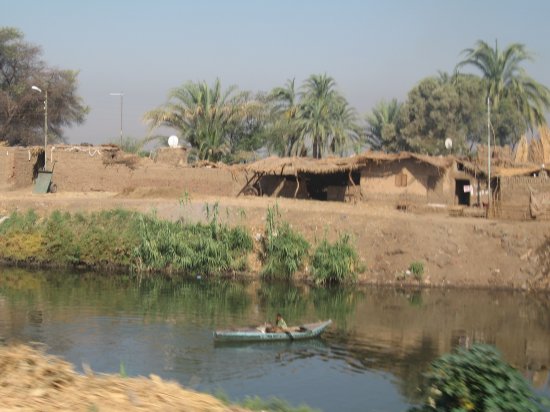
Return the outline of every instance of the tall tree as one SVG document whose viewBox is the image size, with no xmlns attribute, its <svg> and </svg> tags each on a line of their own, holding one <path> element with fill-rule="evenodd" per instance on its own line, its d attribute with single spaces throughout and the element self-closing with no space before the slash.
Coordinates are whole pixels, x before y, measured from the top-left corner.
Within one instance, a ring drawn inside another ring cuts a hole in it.
<svg viewBox="0 0 550 412">
<path fill-rule="evenodd" d="M 63 141 L 63 127 L 78 124 L 83 122 L 89 109 L 77 94 L 77 78 L 78 72 L 70 70 L 61 70 L 49 67 L 40 59 L 41 51 L 39 47 L 25 42 L 23 33 L 17 29 L 3 26 L 0 30 L 0 141 L 5 141 L 13 145 L 19 144 L 26 145 L 38 144 L 43 142 L 44 109 L 43 102 L 45 97 L 30 88 L 35 85 L 48 94 L 48 125 L 50 141 Z"/>
<path fill-rule="evenodd" d="M 282 156 L 295 156 L 304 153 L 305 149 L 303 140 L 300 137 L 299 122 L 297 121 L 300 109 L 299 97 L 295 87 L 295 79 L 289 79 L 283 87 L 277 87 L 272 90 L 268 97 L 271 104 L 271 108 L 272 126 L 270 132 L 271 139 L 269 139 L 268 145 Z"/>
<path fill-rule="evenodd" d="M 388 102 L 383 100 L 376 104 L 372 111 L 366 117 L 368 123 L 367 132 L 367 140 L 372 149 L 390 152 L 397 152 L 409 149 L 400 132 L 399 119 L 402 104 L 397 101 L 397 99 L 393 99 Z"/>
<path fill-rule="evenodd" d="M 300 138 L 304 141 L 311 140 L 312 148 L 312 157 L 319 158 L 328 153 L 342 152 L 358 139 L 358 127 L 356 123 L 355 114 L 343 96 L 338 93 L 334 79 L 326 74 L 320 75 L 313 74 L 306 80 L 302 88 L 300 108 L 298 119 L 300 131 Z"/>
<path fill-rule="evenodd" d="M 465 146 L 465 136 L 461 129 L 462 125 L 457 115 L 459 108 L 458 94 L 452 85 L 434 76 L 423 80 L 409 92 L 407 99 L 400 113 L 400 132 L 406 145 L 411 151 L 434 155 L 446 153 L 444 142 L 448 137 L 452 139 L 455 150 Z"/>
<path fill-rule="evenodd" d="M 238 93 L 235 85 L 223 91 L 220 80 L 216 79 L 213 85 L 209 86 L 206 82 L 189 82 L 180 87 L 173 89 L 169 94 L 168 102 L 162 106 L 146 113 L 144 117 L 151 130 L 162 126 L 174 129 L 191 145 L 194 155 L 200 160 L 209 160 L 218 161 L 231 153 L 237 130 L 242 130 L 244 121 L 257 109 L 257 102 L 250 99 L 248 93 Z"/>
<path fill-rule="evenodd" d="M 526 126 L 533 129 L 538 125 L 545 123 L 545 114 L 550 108 L 550 89 L 530 77 L 522 66 L 524 62 L 533 60 L 533 56 L 523 44 L 515 43 L 509 45 L 501 51 L 496 43 L 494 48 L 490 47 L 486 42 L 479 40 L 474 47 L 463 50 L 464 59 L 457 64 L 457 69 L 470 65 L 479 69 L 486 83 L 486 94 L 485 98 L 489 97 L 493 106 L 498 109 L 501 102 L 506 99 L 511 103 L 517 106 L 523 116 Z"/>
</svg>

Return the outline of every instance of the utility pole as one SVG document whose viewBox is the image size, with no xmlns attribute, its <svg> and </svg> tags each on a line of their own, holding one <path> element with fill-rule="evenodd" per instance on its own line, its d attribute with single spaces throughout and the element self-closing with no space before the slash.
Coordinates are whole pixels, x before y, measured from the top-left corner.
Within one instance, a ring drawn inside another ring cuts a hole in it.
<svg viewBox="0 0 550 412">
<path fill-rule="evenodd" d="M 487 219 L 489 216 L 492 204 L 491 178 L 491 136 L 490 129 L 491 125 L 490 120 L 490 98 L 488 95 L 487 100 L 487 119 L 488 141 L 488 158 L 487 177 L 488 199 Z"/>
<path fill-rule="evenodd" d="M 117 92 L 115 93 L 110 93 L 111 96 L 119 96 L 120 98 L 120 145 L 122 148 L 123 140 L 123 99 L 124 93 L 122 92 Z"/>
</svg>

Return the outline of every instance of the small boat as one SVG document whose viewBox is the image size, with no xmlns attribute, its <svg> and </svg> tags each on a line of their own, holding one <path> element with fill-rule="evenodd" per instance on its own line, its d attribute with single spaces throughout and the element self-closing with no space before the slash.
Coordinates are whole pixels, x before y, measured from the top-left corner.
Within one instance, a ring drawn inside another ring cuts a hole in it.
<svg viewBox="0 0 550 412">
<path fill-rule="evenodd" d="M 220 330 L 214 332 L 214 340 L 218 342 L 239 342 L 262 341 L 288 341 L 308 339 L 317 337 L 333 322 L 330 319 L 326 321 L 306 324 L 296 327 L 291 327 L 287 330 L 283 332 L 271 332 L 267 331 L 265 326 L 261 326 L 256 328 L 243 328 L 228 330 Z"/>
</svg>

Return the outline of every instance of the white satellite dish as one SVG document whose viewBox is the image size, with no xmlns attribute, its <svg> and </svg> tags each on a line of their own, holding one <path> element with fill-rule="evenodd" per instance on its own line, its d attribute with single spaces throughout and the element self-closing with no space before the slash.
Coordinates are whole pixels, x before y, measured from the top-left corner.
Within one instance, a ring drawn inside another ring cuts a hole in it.
<svg viewBox="0 0 550 412">
<path fill-rule="evenodd" d="M 452 139 L 450 138 L 446 138 L 444 144 L 446 149 L 449 150 L 451 149 L 453 144 L 452 143 Z"/>
<path fill-rule="evenodd" d="M 179 140 L 177 136 L 173 135 L 171 135 L 168 139 L 168 143 L 169 147 L 174 148 L 178 147 L 178 144 Z"/>
</svg>

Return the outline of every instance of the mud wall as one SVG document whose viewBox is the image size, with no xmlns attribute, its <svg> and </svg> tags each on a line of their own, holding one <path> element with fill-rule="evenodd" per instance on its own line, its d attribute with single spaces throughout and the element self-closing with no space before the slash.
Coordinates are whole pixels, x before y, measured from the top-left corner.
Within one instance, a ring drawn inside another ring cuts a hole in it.
<svg viewBox="0 0 550 412">
<path fill-rule="evenodd" d="M 13 190 L 32 186 L 38 166 L 38 158 L 42 150 L 32 147 L 28 148 L 18 147 L 0 147 L 0 189 L 5 190 Z"/>
<path fill-rule="evenodd" d="M 532 220 L 530 209 L 530 195 L 532 190 L 536 193 L 550 197 L 550 178 L 546 177 L 537 177 L 518 176 L 514 177 L 500 177 L 499 188 L 496 200 L 496 217 L 513 220 Z M 537 220 L 550 220 L 550 208 L 547 208 L 545 212 L 536 217 Z"/>
<path fill-rule="evenodd" d="M 451 184 L 450 173 L 444 171 L 428 164 L 420 163 L 411 159 L 402 161 L 373 163 L 367 164 L 361 171 L 361 190 L 364 201 L 400 202 L 405 201 L 415 203 L 434 203 L 453 204 L 453 196 L 451 190 L 455 187 Z"/>
<path fill-rule="evenodd" d="M 233 173 L 227 168 L 195 168 L 184 166 L 175 166 L 169 163 L 157 162 L 148 158 L 140 158 L 134 155 L 124 153 L 111 147 L 87 147 L 63 146 L 48 150 L 48 154 L 53 153 L 53 163 L 48 158 L 48 166 L 53 165 L 54 169 L 53 180 L 59 191 L 79 192 L 84 191 L 129 192 L 139 189 L 149 189 L 153 192 L 178 191 L 209 195 L 232 196 L 236 195 L 243 185 L 243 181 L 238 173 Z"/>
</svg>

